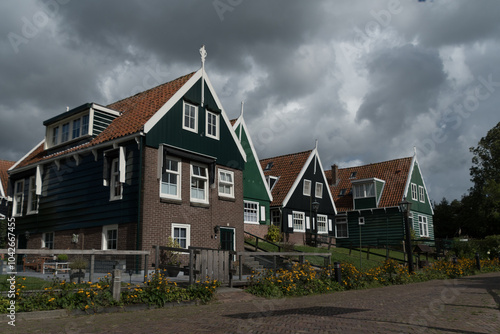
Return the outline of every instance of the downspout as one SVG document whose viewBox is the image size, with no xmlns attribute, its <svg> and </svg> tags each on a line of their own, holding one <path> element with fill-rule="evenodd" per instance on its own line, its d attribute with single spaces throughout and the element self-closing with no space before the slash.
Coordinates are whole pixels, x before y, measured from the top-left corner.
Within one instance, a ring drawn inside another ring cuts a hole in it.
<svg viewBox="0 0 500 334">
<path fill-rule="evenodd" d="M 142 200 L 143 196 L 142 185 L 142 180 L 143 176 L 142 173 L 144 156 L 143 151 L 143 136 L 139 136 L 139 180 L 138 190 L 139 188 L 138 205 L 137 221 L 136 242 L 136 250 L 140 250 L 141 245 L 140 240 L 140 234 L 142 215 Z M 140 267 L 140 263 L 139 256 L 137 256 L 136 261 L 136 271 L 138 271 Z M 145 272 L 144 275 L 148 275 Z"/>
</svg>

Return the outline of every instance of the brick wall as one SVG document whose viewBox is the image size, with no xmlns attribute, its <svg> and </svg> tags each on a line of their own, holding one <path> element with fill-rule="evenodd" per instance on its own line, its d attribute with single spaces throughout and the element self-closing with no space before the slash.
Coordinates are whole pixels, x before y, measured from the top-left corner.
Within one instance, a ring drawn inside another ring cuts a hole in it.
<svg viewBox="0 0 500 334">
<path fill-rule="evenodd" d="M 245 232 L 248 232 L 261 238 L 265 238 L 265 236 L 268 232 L 269 225 L 257 224 L 244 224 L 244 228 Z"/>
</svg>

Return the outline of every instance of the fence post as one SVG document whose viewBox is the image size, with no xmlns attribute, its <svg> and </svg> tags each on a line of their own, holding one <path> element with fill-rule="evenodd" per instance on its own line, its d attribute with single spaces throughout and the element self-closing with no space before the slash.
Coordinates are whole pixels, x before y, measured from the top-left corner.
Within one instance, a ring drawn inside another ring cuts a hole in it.
<svg viewBox="0 0 500 334">
<path fill-rule="evenodd" d="M 299 258 L 299 260 L 300 264 L 304 264 L 305 262 L 305 256 L 304 255 L 300 255 Z"/>
<path fill-rule="evenodd" d="M 480 257 L 478 252 L 475 253 L 476 266 L 477 270 L 479 270 L 480 272 L 481 268 Z"/>
<path fill-rule="evenodd" d="M 144 265 L 144 278 L 143 282 L 146 282 L 147 281 L 148 273 L 148 266 L 149 258 L 148 254 L 145 254 Z"/>
<path fill-rule="evenodd" d="M 159 268 L 159 245 L 156 245 L 154 246 L 155 250 L 155 270 L 158 270 Z"/>
<path fill-rule="evenodd" d="M 193 285 L 194 279 L 194 269 L 195 271 L 194 264 L 194 250 L 191 248 L 189 248 L 189 285 Z"/>
<path fill-rule="evenodd" d="M 95 255 L 93 254 L 91 254 L 90 261 L 90 266 L 89 281 L 92 282 L 93 282 L 94 271 L 95 259 Z"/>
<path fill-rule="evenodd" d="M 232 288 L 233 286 L 233 273 L 232 264 L 233 256 L 229 250 L 227 253 L 229 257 L 228 263 L 228 267 L 229 283 L 229 287 Z"/>
<path fill-rule="evenodd" d="M 273 271 L 276 271 L 277 267 L 277 264 L 276 255 L 273 255 Z"/>
<path fill-rule="evenodd" d="M 120 301 L 121 289 L 121 270 L 117 269 L 113 269 L 112 274 L 112 295 L 114 300 L 119 301 Z"/>
<path fill-rule="evenodd" d="M 335 280 L 340 284 L 342 283 L 341 270 L 340 263 L 338 262 L 334 262 L 334 270 Z"/>
<path fill-rule="evenodd" d="M 239 279 L 241 282 L 242 278 L 242 275 L 243 265 L 242 261 L 242 257 L 241 253 L 238 257 L 239 267 Z"/>
</svg>

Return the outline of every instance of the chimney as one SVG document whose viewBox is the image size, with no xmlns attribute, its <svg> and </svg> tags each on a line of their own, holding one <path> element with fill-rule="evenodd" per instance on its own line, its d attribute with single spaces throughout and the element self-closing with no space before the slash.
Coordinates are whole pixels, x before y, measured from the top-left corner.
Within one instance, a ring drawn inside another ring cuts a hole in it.
<svg viewBox="0 0 500 334">
<path fill-rule="evenodd" d="M 337 185 L 338 181 L 338 165 L 335 164 L 331 166 L 332 172 L 332 176 L 331 185 L 333 186 Z"/>
</svg>

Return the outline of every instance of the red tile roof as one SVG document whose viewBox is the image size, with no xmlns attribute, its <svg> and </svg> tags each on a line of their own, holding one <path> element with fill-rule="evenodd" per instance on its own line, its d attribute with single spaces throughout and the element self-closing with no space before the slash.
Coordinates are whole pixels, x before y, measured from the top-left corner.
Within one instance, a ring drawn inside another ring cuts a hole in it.
<svg viewBox="0 0 500 334">
<path fill-rule="evenodd" d="M 408 157 L 384 162 L 370 164 L 362 166 L 338 169 L 337 184 L 332 183 L 332 170 L 325 171 L 326 176 L 329 183 L 331 192 L 338 212 L 343 212 L 353 210 L 352 184 L 351 181 L 363 179 L 376 178 L 383 180 L 385 184 L 379 204 L 379 207 L 395 207 L 402 200 L 407 180 L 411 167 L 412 157 Z M 347 195 L 340 196 L 340 190 L 345 189 Z M 353 172 L 357 173 L 354 178 L 350 178 Z"/>
<path fill-rule="evenodd" d="M 16 163 L 12 161 L 0 160 L 0 184 L 2 187 L 5 193 L 7 193 L 8 177 L 8 175 L 7 170 Z"/>
<path fill-rule="evenodd" d="M 194 72 L 169 82 L 108 105 L 107 108 L 122 112 L 120 116 L 114 119 L 106 129 L 89 142 L 83 145 L 71 148 L 67 150 L 46 156 L 43 143 L 38 146 L 33 152 L 17 165 L 16 168 L 30 165 L 51 157 L 63 155 L 67 153 L 73 152 L 115 139 L 139 132 L 143 129 L 144 124 L 189 80 L 196 73 Z"/>
<path fill-rule="evenodd" d="M 265 176 L 272 176 L 279 177 L 272 190 L 273 201 L 271 202 L 271 206 L 280 206 L 290 190 L 307 160 L 311 154 L 312 150 L 265 159 L 260 161 Z M 266 166 L 272 163 L 272 167 L 266 171 Z"/>
</svg>

